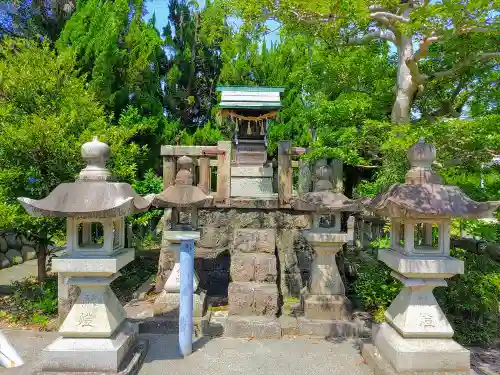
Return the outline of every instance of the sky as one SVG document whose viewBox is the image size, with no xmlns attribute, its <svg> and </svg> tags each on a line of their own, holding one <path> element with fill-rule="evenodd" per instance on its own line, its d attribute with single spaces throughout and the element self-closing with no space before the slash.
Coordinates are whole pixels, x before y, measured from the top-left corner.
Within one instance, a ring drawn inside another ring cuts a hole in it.
<svg viewBox="0 0 500 375">
<path fill-rule="evenodd" d="M 168 23 L 169 12 L 168 5 L 168 0 L 148 0 L 146 3 L 146 8 L 148 13 L 146 14 L 145 19 L 149 20 L 154 13 L 156 17 L 156 28 L 161 32 L 163 31 L 163 27 Z M 274 21 L 268 21 L 266 25 L 271 32 L 265 36 L 266 45 L 279 41 L 279 24 Z M 241 20 L 233 18 L 228 21 L 236 29 L 242 24 Z M 205 4 L 205 0 L 198 0 L 199 7 L 202 8 Z"/>
</svg>

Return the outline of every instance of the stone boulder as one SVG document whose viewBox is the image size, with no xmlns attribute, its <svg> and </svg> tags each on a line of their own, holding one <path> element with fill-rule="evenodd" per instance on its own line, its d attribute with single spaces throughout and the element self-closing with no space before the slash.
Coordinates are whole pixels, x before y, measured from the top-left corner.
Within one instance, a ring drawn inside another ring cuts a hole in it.
<svg viewBox="0 0 500 375">
<path fill-rule="evenodd" d="M 24 236 L 25 235 L 20 235 L 19 238 L 21 242 L 23 245 L 27 245 L 31 247 L 35 247 L 36 246 L 35 242 L 31 241 Z"/>
<path fill-rule="evenodd" d="M 2 253 L 0 253 L 0 268 L 5 268 L 10 266 L 10 262 L 8 258 Z"/>
<path fill-rule="evenodd" d="M 22 257 L 24 261 L 32 260 L 37 258 L 36 250 L 32 246 L 24 245 L 21 250 Z"/>
<path fill-rule="evenodd" d="M 5 254 L 5 255 L 11 263 L 13 265 L 15 264 L 19 264 L 23 263 L 23 258 L 21 253 L 17 250 L 13 249 L 9 249 Z"/>
<path fill-rule="evenodd" d="M 6 252 L 8 249 L 8 244 L 4 237 L 0 235 L 0 251 L 2 252 Z"/>
<path fill-rule="evenodd" d="M 5 235 L 5 238 L 7 242 L 9 250 L 10 249 L 19 249 L 22 247 L 22 243 L 16 233 L 10 232 Z"/>
</svg>

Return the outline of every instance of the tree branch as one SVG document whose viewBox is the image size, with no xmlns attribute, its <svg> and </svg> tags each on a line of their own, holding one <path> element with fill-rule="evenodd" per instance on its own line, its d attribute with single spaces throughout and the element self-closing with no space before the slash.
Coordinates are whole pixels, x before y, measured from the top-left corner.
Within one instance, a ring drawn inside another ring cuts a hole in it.
<svg viewBox="0 0 500 375">
<path fill-rule="evenodd" d="M 405 23 L 410 23 L 410 19 L 407 17 L 394 14 L 390 12 L 375 12 L 370 14 L 370 17 L 377 20 L 382 20 L 399 21 Z"/>
<path fill-rule="evenodd" d="M 480 61 L 491 59 L 500 58 L 500 52 L 493 52 L 491 53 L 482 53 L 467 59 L 455 65 L 455 66 L 448 70 L 432 74 L 425 79 L 430 80 L 440 79 L 449 76 L 453 75 L 462 70 L 465 69 L 474 63 Z"/>
<path fill-rule="evenodd" d="M 364 44 L 372 40 L 376 39 L 380 39 L 389 41 L 393 43 L 396 43 L 396 39 L 394 34 L 392 31 L 384 30 L 377 30 L 372 32 L 371 32 L 362 36 L 363 37 L 355 38 L 349 38 L 347 42 L 347 44 L 351 45 L 355 45 Z"/>
</svg>

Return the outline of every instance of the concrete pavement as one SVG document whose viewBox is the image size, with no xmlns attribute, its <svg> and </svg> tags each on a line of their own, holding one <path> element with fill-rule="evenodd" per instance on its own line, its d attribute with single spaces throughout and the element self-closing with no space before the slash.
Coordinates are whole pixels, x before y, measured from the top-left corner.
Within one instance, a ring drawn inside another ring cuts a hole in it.
<svg viewBox="0 0 500 375">
<path fill-rule="evenodd" d="M 149 350 L 139 375 L 161 375 L 165 374 L 188 375 L 353 375 L 373 375 L 373 371 L 363 364 L 355 341 L 349 340 L 338 343 L 312 338 L 300 338 L 276 340 L 256 340 L 225 338 L 203 338 L 196 343 L 194 353 L 185 359 L 179 358 L 177 344 L 177 335 L 140 335 L 150 340 Z M 3 331 L 19 352 L 26 364 L 22 367 L 14 369 L 0 369 L 0 374 L 19 375 L 30 375 L 38 369 L 37 358 L 44 347 L 58 336 L 57 333 L 47 333 L 28 331 Z"/>
</svg>

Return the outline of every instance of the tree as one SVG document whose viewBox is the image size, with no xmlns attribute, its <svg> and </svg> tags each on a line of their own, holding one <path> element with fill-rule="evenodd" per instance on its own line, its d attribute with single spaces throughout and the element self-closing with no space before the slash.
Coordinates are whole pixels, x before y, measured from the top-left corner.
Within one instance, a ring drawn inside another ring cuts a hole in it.
<svg viewBox="0 0 500 375">
<path fill-rule="evenodd" d="M 111 171 L 121 179 L 132 180 L 137 176 L 137 163 L 147 158 L 148 147 L 141 147 L 130 141 L 147 125 L 127 126 L 120 124 L 110 126 L 103 108 L 87 88 L 84 77 L 77 77 L 74 68 L 76 55 L 69 53 L 57 56 L 46 41 L 40 47 L 37 42 L 20 39 L 4 39 L 0 45 L 0 195 L 3 205 L 0 210 L 8 213 L 9 220 L 4 226 L 21 230 L 37 241 L 39 253 L 39 281 L 44 279 L 47 248 L 52 236 L 61 228 L 62 220 L 30 217 L 18 204 L 17 197 L 23 196 L 38 199 L 44 198 L 60 183 L 73 181 L 83 165 L 80 153 L 81 145 L 96 135 L 109 144 L 112 152 Z"/>
<path fill-rule="evenodd" d="M 497 12 L 492 11 L 495 2 L 485 0 L 447 1 L 412 0 L 408 1 L 392 0 L 381 2 L 370 0 L 355 0 L 334 2 L 325 0 L 279 2 L 264 0 L 250 2 L 242 0 L 226 0 L 226 4 L 238 16 L 246 20 L 246 30 L 262 29 L 263 22 L 268 19 L 277 19 L 289 28 L 306 32 L 316 38 L 326 40 L 333 44 L 365 44 L 373 40 L 385 41 L 395 46 L 397 57 L 397 71 L 394 103 L 392 109 L 391 119 L 394 124 L 408 123 L 411 118 L 411 107 L 415 96 L 422 92 L 427 83 L 447 77 L 459 76 L 476 64 L 489 64 L 490 70 L 500 55 L 497 50 L 500 32 Z M 421 64 L 431 58 L 440 61 L 439 70 L 426 71 Z M 446 53 L 440 54 L 439 46 L 444 46 Z"/>
<path fill-rule="evenodd" d="M 8 0 L 0 4 L 0 37 L 3 35 L 11 37 L 38 38 L 47 38 L 53 42 L 57 39 L 64 24 L 71 15 L 75 7 L 75 0 L 60 0 L 56 1 L 40 0 L 24 0 L 20 1 Z"/>
<path fill-rule="evenodd" d="M 90 88 L 108 111 L 113 112 L 116 120 L 128 105 L 134 105 L 145 115 L 163 115 L 162 96 L 160 78 L 164 72 L 165 57 L 160 36 L 153 23 L 142 21 L 144 4 L 142 0 L 131 2 L 127 0 L 108 1 L 96 0 L 79 1 L 76 11 L 66 24 L 56 45 L 61 54 L 69 51 L 76 54 L 76 66 L 81 74 L 86 74 Z"/>
<path fill-rule="evenodd" d="M 207 2 L 203 10 L 199 10 L 197 4 L 183 0 L 169 0 L 169 21 L 163 32 L 168 59 L 165 80 L 165 92 L 164 101 L 168 114 L 175 118 L 179 118 L 183 127 L 200 126 L 208 121 L 211 116 L 211 111 L 217 100 L 216 87 L 222 65 L 221 50 L 221 44 L 224 38 L 228 37 L 229 31 L 224 20 L 224 14 L 220 13 L 220 9 Z"/>
</svg>

